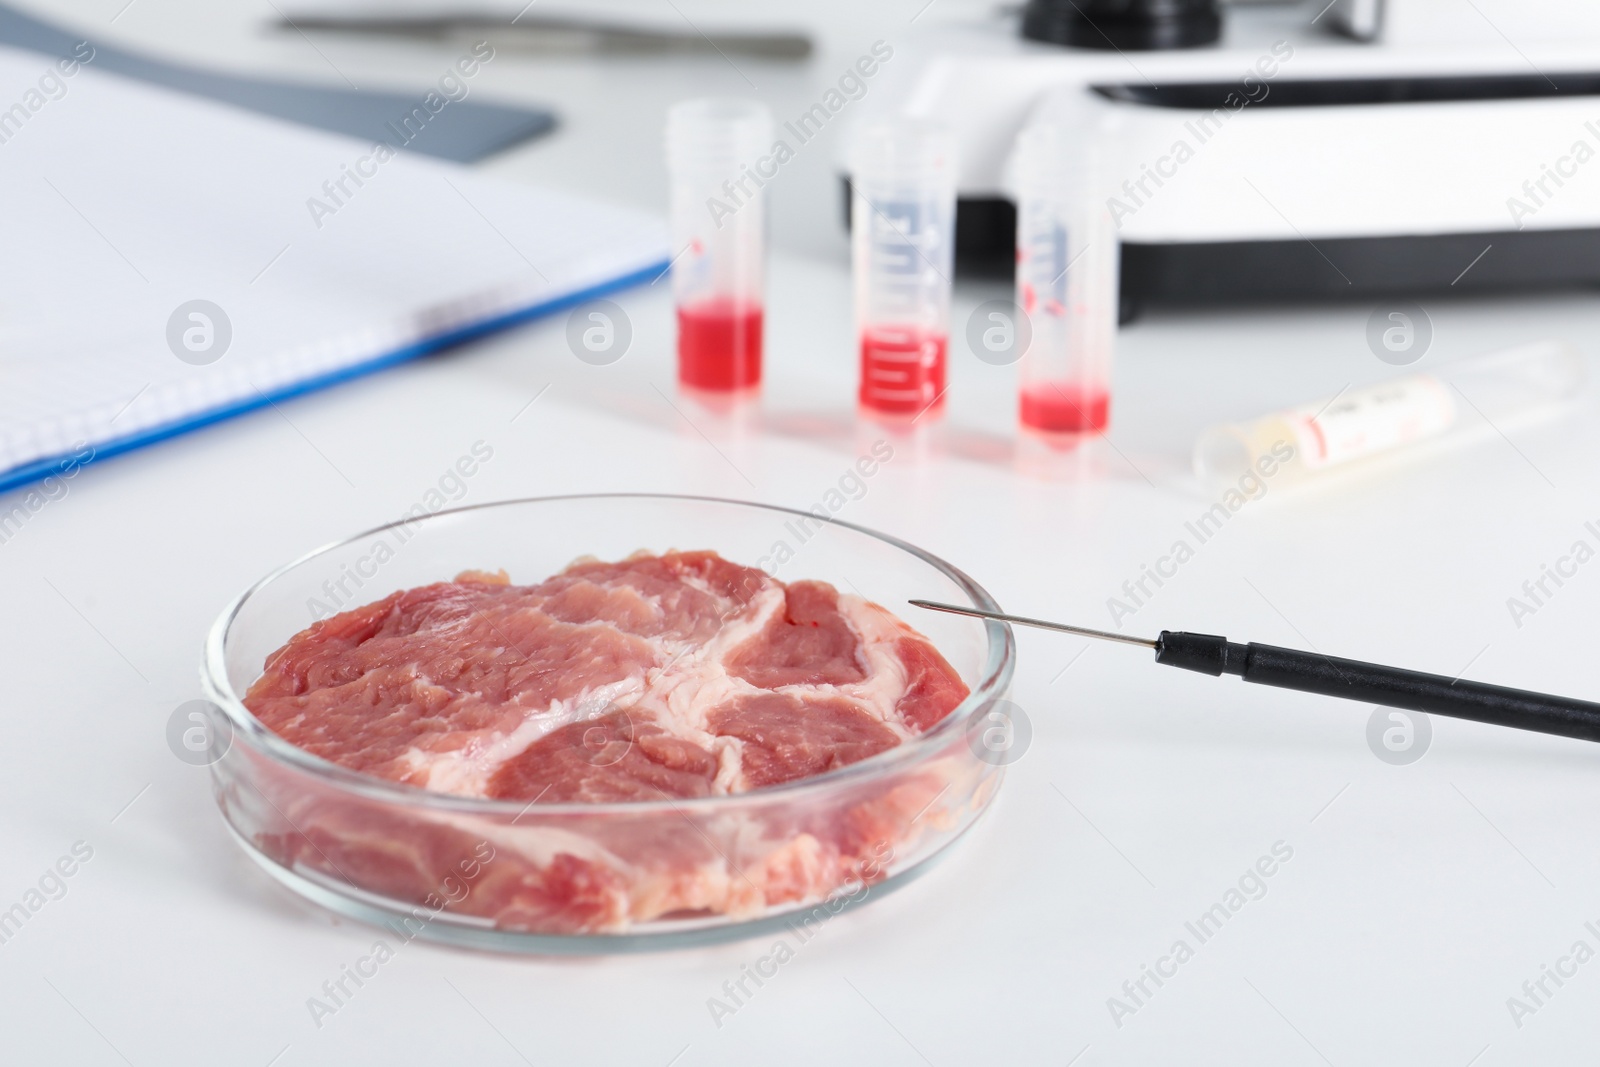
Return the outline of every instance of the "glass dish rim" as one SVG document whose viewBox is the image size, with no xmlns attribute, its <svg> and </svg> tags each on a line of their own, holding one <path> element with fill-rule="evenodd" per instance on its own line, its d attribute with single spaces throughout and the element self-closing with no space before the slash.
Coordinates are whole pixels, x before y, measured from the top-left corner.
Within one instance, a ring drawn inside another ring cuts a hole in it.
<svg viewBox="0 0 1600 1067">
<path fill-rule="evenodd" d="M 222 711 L 231 730 L 230 747 L 242 736 L 269 757 L 333 786 L 378 802 L 485 816 L 522 818 L 535 804 L 522 801 L 452 795 L 356 772 L 291 744 L 266 727 L 245 707 L 227 677 L 225 647 L 230 628 L 251 596 L 311 559 L 402 526 L 411 529 L 435 519 L 515 505 L 584 500 L 642 500 L 696 502 L 759 509 L 825 522 L 880 540 L 926 563 L 955 583 L 978 609 L 1000 611 L 1000 606 L 983 587 L 950 563 L 903 540 L 868 527 L 779 505 L 703 495 L 623 492 L 520 497 L 445 509 L 420 518 L 401 518 L 317 547 L 270 571 L 232 599 L 208 629 L 200 677 L 207 696 Z M 788 801 L 886 775 L 941 747 L 981 709 L 1008 690 L 1015 668 L 1015 639 L 1009 624 L 985 620 L 986 658 L 979 681 L 965 699 L 931 730 L 872 757 L 820 775 L 740 793 L 702 797 L 596 803 L 573 801 L 538 804 L 540 816 L 713 812 L 735 805 Z"/>
</svg>

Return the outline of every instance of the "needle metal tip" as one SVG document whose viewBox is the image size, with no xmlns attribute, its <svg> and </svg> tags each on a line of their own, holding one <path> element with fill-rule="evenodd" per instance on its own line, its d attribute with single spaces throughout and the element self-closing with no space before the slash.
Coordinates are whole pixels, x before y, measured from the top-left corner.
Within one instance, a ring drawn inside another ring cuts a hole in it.
<svg viewBox="0 0 1600 1067">
<path fill-rule="evenodd" d="M 1010 623 L 1155 649 L 1159 646 L 1155 640 L 1097 630 L 1019 616 L 918 599 L 909 599 L 910 604 L 927 609 Z"/>
</svg>

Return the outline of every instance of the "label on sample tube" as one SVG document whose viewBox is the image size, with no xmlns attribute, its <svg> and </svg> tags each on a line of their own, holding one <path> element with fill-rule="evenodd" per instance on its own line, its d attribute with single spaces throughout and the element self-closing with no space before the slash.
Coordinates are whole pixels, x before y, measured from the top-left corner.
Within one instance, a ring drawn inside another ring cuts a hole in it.
<svg viewBox="0 0 1600 1067">
<path fill-rule="evenodd" d="M 1295 433 L 1302 462 L 1310 469 L 1320 469 L 1444 433 L 1455 421 L 1458 410 L 1447 385 L 1432 375 L 1418 375 L 1337 396 L 1332 401 L 1305 405 L 1286 413 Z"/>
</svg>

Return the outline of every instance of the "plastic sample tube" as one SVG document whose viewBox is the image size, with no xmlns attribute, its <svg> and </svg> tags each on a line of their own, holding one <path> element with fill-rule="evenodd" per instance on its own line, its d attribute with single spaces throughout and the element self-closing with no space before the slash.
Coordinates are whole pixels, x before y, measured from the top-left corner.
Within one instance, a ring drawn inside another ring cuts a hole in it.
<svg viewBox="0 0 1600 1067">
<path fill-rule="evenodd" d="M 859 130 L 852 157 L 852 234 L 856 316 L 860 356 L 859 409 L 864 418 L 891 427 L 932 424 L 942 415 L 945 401 L 955 208 L 954 143 L 945 127 L 918 119 L 893 119 L 870 124 Z"/>
<path fill-rule="evenodd" d="M 774 174 L 760 174 L 760 163 L 772 145 L 772 119 L 767 107 L 755 101 L 700 99 L 678 103 L 667 114 L 666 149 L 671 191 L 671 218 L 676 259 L 672 270 L 678 322 L 678 380 L 682 390 L 714 405 L 755 396 L 759 391 L 762 369 L 766 226 L 765 184 Z"/>
<path fill-rule="evenodd" d="M 1013 164 L 1013 179 L 1018 205 L 1016 289 L 1031 335 L 1019 365 L 1019 422 L 1025 443 L 1032 440 L 1058 451 L 1068 451 L 1105 430 L 1109 424 L 1112 362 L 1117 328 L 1119 245 L 1102 190 L 1106 172 L 1105 116 L 1100 108 L 1085 102 L 1066 115 L 1056 114 L 1025 129 L 1018 139 Z"/>
<path fill-rule="evenodd" d="M 1468 435 L 1475 429 L 1511 427 L 1548 413 L 1578 392 L 1587 376 L 1581 354 L 1568 342 L 1550 341 L 1523 346 L 1444 366 L 1431 373 L 1412 375 L 1305 404 L 1248 423 L 1213 427 L 1199 437 L 1193 455 L 1196 476 L 1213 484 L 1233 483 L 1257 473 L 1273 485 L 1290 484 L 1361 459 L 1391 454 L 1425 440 Z"/>
</svg>

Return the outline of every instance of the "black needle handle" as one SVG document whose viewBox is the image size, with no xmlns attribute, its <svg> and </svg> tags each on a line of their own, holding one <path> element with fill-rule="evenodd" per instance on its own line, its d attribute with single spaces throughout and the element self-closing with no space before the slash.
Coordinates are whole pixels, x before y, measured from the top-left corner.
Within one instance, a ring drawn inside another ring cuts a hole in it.
<svg viewBox="0 0 1600 1067">
<path fill-rule="evenodd" d="M 1156 642 L 1156 662 L 1213 675 L 1234 674 L 1249 682 L 1590 741 L 1600 741 L 1600 704 L 1341 658 L 1255 643 L 1239 644 L 1220 636 L 1163 631 Z"/>
<path fill-rule="evenodd" d="M 1158 663 L 1216 676 L 1234 674 L 1249 682 L 1584 740 L 1600 742 L 1600 703 L 1589 702 L 1262 644 L 1230 642 L 1222 636 L 1166 631 L 1152 640 L 999 613 L 914 599 L 911 603 L 927 608 L 1152 647 Z"/>
</svg>

